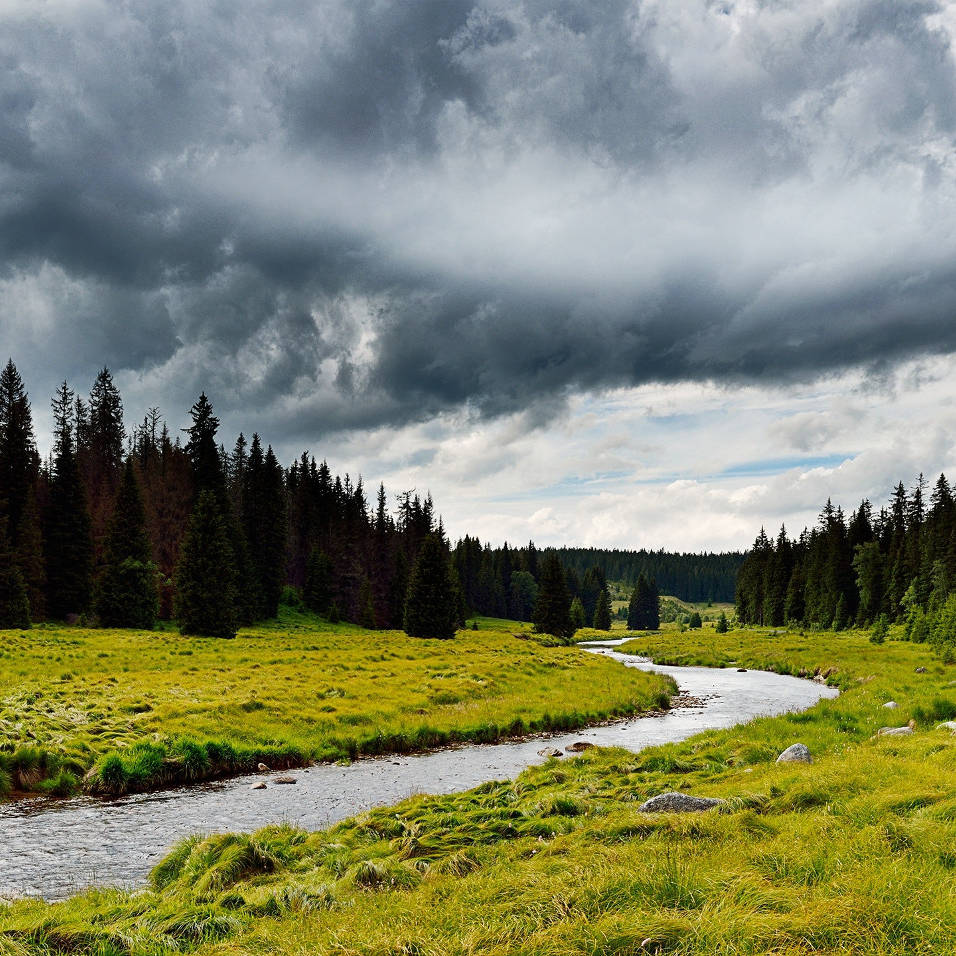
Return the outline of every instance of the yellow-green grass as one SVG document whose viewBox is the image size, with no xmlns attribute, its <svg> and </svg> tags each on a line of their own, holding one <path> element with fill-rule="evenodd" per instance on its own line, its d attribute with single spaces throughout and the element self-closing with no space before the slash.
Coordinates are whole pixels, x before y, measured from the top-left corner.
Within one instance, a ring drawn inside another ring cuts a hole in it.
<svg viewBox="0 0 956 956">
<path fill-rule="evenodd" d="M 666 705 L 672 686 L 660 677 L 632 672 L 571 647 L 545 647 L 520 627 L 460 631 L 453 641 L 425 641 L 397 632 L 370 631 L 286 610 L 278 622 L 243 630 L 234 641 L 187 637 L 175 633 L 48 627 L 0 633 L 0 791 L 42 789 L 66 793 L 86 774 L 86 789 L 103 794 L 145 789 L 253 769 L 260 759 L 277 766 L 431 747 L 463 740 L 490 741 L 541 730 L 565 729 Z"/>
<path fill-rule="evenodd" d="M 875 647 L 861 634 L 778 635 L 738 630 L 716 645 L 685 634 L 654 638 L 653 655 L 832 670 L 828 679 L 846 688 L 838 699 L 821 703 L 806 713 L 764 719 L 638 754 L 604 749 L 530 769 L 514 782 L 491 783 L 465 794 L 414 798 L 392 808 L 372 811 L 319 834 L 274 827 L 250 836 L 219 836 L 182 843 L 155 872 L 151 889 L 135 894 L 93 892 L 56 905 L 22 902 L 0 910 L 0 953 L 160 953 L 186 950 L 209 954 L 636 954 L 935 954 L 956 952 L 956 739 L 935 723 L 956 713 L 956 672 L 933 660 L 925 647 L 893 642 Z M 670 789 L 725 798 L 723 809 L 702 814 L 646 814 L 637 809 L 644 798 Z M 776 764 L 776 754 L 796 740 L 811 746 L 813 765 Z M 910 737 L 874 737 L 883 724 L 904 724 L 911 718 L 917 727 Z M 881 706 L 892 697 L 901 707 L 892 713 Z"/>
</svg>

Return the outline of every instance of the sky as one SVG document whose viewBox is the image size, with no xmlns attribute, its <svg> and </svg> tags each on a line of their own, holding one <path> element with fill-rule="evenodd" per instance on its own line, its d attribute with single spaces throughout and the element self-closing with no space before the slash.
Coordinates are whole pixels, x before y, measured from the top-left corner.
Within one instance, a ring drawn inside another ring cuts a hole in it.
<svg viewBox="0 0 956 956">
<path fill-rule="evenodd" d="M 122 390 L 129 424 L 157 405 L 176 429 L 202 389 L 222 419 L 224 443 L 257 430 L 287 462 L 303 449 L 392 492 L 430 489 L 450 533 L 491 540 L 698 551 L 747 548 L 762 525 L 796 531 L 814 521 L 827 497 L 852 509 L 864 495 L 882 504 L 896 483 L 956 470 L 956 58 L 956 4 L 934 0 L 413 0 L 188 0 L 139 5 L 98 0 L 0 0 L 0 351 L 13 357 L 31 393 L 41 450 L 49 443 L 49 396 L 64 377 L 82 393 L 106 364 Z"/>
</svg>

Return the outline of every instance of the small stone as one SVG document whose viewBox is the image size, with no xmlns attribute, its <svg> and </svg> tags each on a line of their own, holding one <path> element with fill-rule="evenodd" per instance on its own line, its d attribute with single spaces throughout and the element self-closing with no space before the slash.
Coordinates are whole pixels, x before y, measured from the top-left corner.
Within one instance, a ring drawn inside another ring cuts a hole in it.
<svg viewBox="0 0 956 956">
<path fill-rule="evenodd" d="M 927 673 L 927 668 L 923 666 L 918 666 L 920 667 L 915 668 L 915 673 L 924 674 L 922 673 Z"/>
<path fill-rule="evenodd" d="M 898 703 L 894 701 L 889 701 L 881 705 L 886 709 L 894 710 L 898 708 Z"/>
<path fill-rule="evenodd" d="M 267 785 L 263 782 L 259 782 L 252 785 L 251 790 L 263 790 L 267 788 Z"/>
<path fill-rule="evenodd" d="M 592 748 L 596 745 L 586 741 L 578 741 L 565 747 L 566 752 L 571 753 L 579 753 Z"/>
<path fill-rule="evenodd" d="M 700 797 L 674 792 L 667 792 L 651 798 L 645 802 L 637 809 L 641 812 L 700 812 L 709 810 L 722 805 L 724 801 L 716 798 Z"/>
<path fill-rule="evenodd" d="M 811 754 L 807 746 L 801 743 L 795 743 L 784 750 L 778 757 L 776 763 L 796 762 L 809 764 L 813 762 Z"/>
<path fill-rule="evenodd" d="M 297 782 L 296 778 L 289 776 L 283 776 L 275 779 L 274 782 L 276 784 L 296 784 Z"/>
<path fill-rule="evenodd" d="M 555 758 L 563 756 L 563 752 L 561 750 L 553 748 L 545 748 L 538 751 L 537 752 L 539 756 L 548 757 L 553 757 Z"/>
<path fill-rule="evenodd" d="M 261 772 L 268 772 L 271 770 L 265 763 L 259 762 L 257 766 L 257 770 Z"/>
<path fill-rule="evenodd" d="M 909 726 L 904 726 L 900 727 L 883 727 L 877 732 L 877 736 L 902 736 L 914 734 L 913 728 Z"/>
</svg>

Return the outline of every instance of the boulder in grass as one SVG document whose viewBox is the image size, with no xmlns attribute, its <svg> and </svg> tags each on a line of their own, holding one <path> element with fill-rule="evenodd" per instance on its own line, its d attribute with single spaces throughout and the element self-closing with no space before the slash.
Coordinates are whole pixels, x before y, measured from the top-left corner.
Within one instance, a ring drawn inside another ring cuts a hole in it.
<svg viewBox="0 0 956 956">
<path fill-rule="evenodd" d="M 715 798 L 701 797 L 675 792 L 665 792 L 649 799 L 637 809 L 641 812 L 655 813 L 660 812 L 701 812 L 713 809 L 724 804 L 723 800 Z"/>
<path fill-rule="evenodd" d="M 936 729 L 947 729 L 956 735 L 956 721 L 951 720 L 938 724 Z"/>
<path fill-rule="evenodd" d="M 919 666 L 915 668 L 915 673 L 923 674 L 928 672 L 927 668 L 924 666 Z"/>
<path fill-rule="evenodd" d="M 876 736 L 901 736 L 912 735 L 914 732 L 913 728 L 909 726 L 904 726 L 900 727 L 885 727 L 879 729 Z"/>
<path fill-rule="evenodd" d="M 885 709 L 896 710 L 899 706 L 897 702 L 891 700 L 882 705 Z"/>
<path fill-rule="evenodd" d="M 777 763 L 787 763 L 789 762 L 809 764 L 813 762 L 811 753 L 808 747 L 801 743 L 795 743 L 784 750 L 777 758 Z"/>
<path fill-rule="evenodd" d="M 596 745 L 587 741 L 579 741 L 568 745 L 565 749 L 567 753 L 579 753 L 592 748 Z"/>
</svg>

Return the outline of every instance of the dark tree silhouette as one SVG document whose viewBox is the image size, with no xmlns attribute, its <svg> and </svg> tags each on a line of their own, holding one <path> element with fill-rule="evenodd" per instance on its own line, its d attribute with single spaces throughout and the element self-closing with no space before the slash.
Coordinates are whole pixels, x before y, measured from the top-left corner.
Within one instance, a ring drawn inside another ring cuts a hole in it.
<svg viewBox="0 0 956 956">
<path fill-rule="evenodd" d="M 427 535 L 422 545 L 410 578 L 404 616 L 404 630 L 411 636 L 427 638 L 448 639 L 454 638 L 458 622 L 456 590 L 450 569 L 448 554 L 444 541 L 437 533 Z"/>
</svg>

